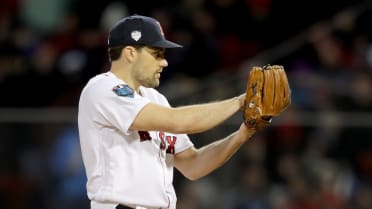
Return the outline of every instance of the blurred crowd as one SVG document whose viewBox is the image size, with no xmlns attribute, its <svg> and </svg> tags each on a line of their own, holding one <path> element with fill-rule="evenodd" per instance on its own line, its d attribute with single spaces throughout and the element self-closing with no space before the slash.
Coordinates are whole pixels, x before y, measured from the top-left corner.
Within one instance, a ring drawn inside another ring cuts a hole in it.
<svg viewBox="0 0 372 209">
<path fill-rule="evenodd" d="M 328 1 L 220 0 L 194 0 L 124 1 L 112 0 L 100 1 L 76 0 L 1 0 L 0 8 L 0 108 L 42 108 L 59 107 L 76 108 L 81 90 L 91 76 L 109 70 L 106 43 L 107 32 L 112 24 L 120 18 L 129 14 L 139 14 L 153 16 L 159 20 L 167 37 L 171 40 L 184 45 L 184 49 L 167 51 L 168 67 L 162 74 L 162 82 L 159 88 L 174 105 L 213 100 L 236 95 L 244 90 L 247 74 L 252 65 L 272 63 L 284 65 L 287 71 L 292 91 L 292 105 L 272 126 L 256 135 L 251 141 L 247 142 L 229 162 L 209 176 L 194 182 L 187 181 L 176 171 L 175 178 L 179 209 L 372 209 L 372 5 L 367 1 Z M 38 123 L 0 122 L 0 209 L 88 209 L 89 205 L 85 190 L 86 178 L 81 160 L 76 123 Z M 196 146 L 200 146 L 208 141 L 236 129 L 239 125 L 234 123 L 204 133 L 191 136 Z"/>
</svg>

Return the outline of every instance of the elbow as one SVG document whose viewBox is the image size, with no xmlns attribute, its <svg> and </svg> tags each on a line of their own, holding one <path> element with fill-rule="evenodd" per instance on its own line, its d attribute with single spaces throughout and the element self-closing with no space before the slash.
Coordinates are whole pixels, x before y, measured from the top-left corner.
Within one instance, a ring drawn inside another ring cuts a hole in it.
<svg viewBox="0 0 372 209">
<path fill-rule="evenodd" d="M 191 181 L 196 181 L 200 179 L 201 178 L 199 178 L 195 177 L 197 178 L 191 177 L 190 178 L 188 177 L 186 178 Z"/>
<path fill-rule="evenodd" d="M 203 175 L 194 167 L 191 169 L 182 169 L 178 168 L 178 169 L 184 177 L 188 179 L 188 180 L 195 181 L 199 179 L 204 176 L 205 175 Z"/>
<path fill-rule="evenodd" d="M 191 170 L 188 170 L 188 172 L 183 172 L 182 174 L 189 180 L 194 181 L 198 180 L 207 175 L 211 172 L 207 170 L 202 170 L 195 168 Z"/>
<path fill-rule="evenodd" d="M 199 169 L 195 168 L 191 171 L 187 173 L 182 173 L 188 180 L 195 181 L 200 179 L 203 178 L 203 177 L 208 175 L 214 171 L 214 170 L 222 165 L 222 163 L 214 169 L 213 168 L 204 170 L 205 169 Z"/>
<path fill-rule="evenodd" d="M 202 178 L 204 175 L 199 175 L 196 173 L 191 173 L 189 174 L 183 174 L 188 180 L 192 181 L 196 181 Z"/>
</svg>

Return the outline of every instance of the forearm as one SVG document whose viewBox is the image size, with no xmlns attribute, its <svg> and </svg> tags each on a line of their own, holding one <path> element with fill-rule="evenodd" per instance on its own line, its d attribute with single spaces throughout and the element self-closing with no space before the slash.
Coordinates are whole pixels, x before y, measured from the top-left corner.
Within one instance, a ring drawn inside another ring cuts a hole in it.
<svg viewBox="0 0 372 209">
<path fill-rule="evenodd" d="M 237 151 L 241 146 L 245 142 L 252 137 L 256 130 L 250 129 L 251 130 L 238 131 L 220 140 L 214 142 L 197 150 L 192 157 L 182 159 L 182 157 L 176 159 L 176 165 L 179 170 L 188 178 L 193 180 L 198 179 L 210 173 L 221 166 L 229 160 Z"/>
<path fill-rule="evenodd" d="M 239 110 L 240 110 L 244 102 L 244 95 L 240 95 L 240 96 L 216 102 L 172 108 L 167 107 L 153 103 L 147 104 L 137 115 L 130 128 L 134 130 L 141 130 L 148 131 L 152 130 L 163 131 L 174 133 L 184 133 L 189 134 L 202 132 L 210 129 L 218 125 L 230 117 Z"/>
<path fill-rule="evenodd" d="M 184 133 L 197 133 L 205 131 L 210 129 L 218 125 L 230 117 L 235 113 L 241 108 L 241 103 L 237 97 L 231 99 L 222 101 L 205 104 L 187 106 L 175 108 L 174 115 L 175 121 L 179 121 L 177 127 L 182 130 L 175 130 L 175 132 Z"/>
</svg>

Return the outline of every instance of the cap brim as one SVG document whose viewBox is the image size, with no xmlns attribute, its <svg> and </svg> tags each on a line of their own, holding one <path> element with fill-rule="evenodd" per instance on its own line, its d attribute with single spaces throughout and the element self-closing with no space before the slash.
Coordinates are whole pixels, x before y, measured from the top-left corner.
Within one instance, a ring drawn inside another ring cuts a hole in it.
<svg viewBox="0 0 372 209">
<path fill-rule="evenodd" d="M 182 48 L 183 46 L 167 40 L 161 40 L 163 41 L 159 41 L 153 44 L 151 45 L 155 47 L 166 48 Z"/>
</svg>

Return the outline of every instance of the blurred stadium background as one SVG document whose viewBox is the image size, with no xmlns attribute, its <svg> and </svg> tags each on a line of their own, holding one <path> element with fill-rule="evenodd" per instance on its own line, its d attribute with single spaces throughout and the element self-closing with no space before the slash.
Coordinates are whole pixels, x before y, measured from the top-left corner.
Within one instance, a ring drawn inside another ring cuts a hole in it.
<svg viewBox="0 0 372 209">
<path fill-rule="evenodd" d="M 252 140 L 246 143 L 230 161 L 212 174 L 197 181 L 191 182 L 175 172 L 175 184 L 178 195 L 178 209 L 372 209 L 372 6 L 371 1 L 349 0 L 330 1 L 312 0 L 295 1 L 283 0 L 182 0 L 135 1 L 40 0 L 0 0 L 0 209 L 89 209 L 85 188 L 86 179 L 81 159 L 76 121 L 78 97 L 82 87 L 92 75 L 108 70 L 106 48 L 106 36 L 110 25 L 121 17 L 134 13 L 153 16 L 160 21 L 168 38 L 185 46 L 182 50 L 169 50 L 167 55 L 170 66 L 163 73 L 160 91 L 166 95 L 174 106 L 211 101 L 231 97 L 243 92 L 249 70 L 253 65 L 276 64 L 284 65 L 287 70 L 292 89 L 293 98 L 291 107 L 267 129 L 256 134 Z M 237 115 L 220 126 L 207 132 L 190 136 L 198 147 L 224 136 L 239 127 L 241 116 Z"/>
</svg>

